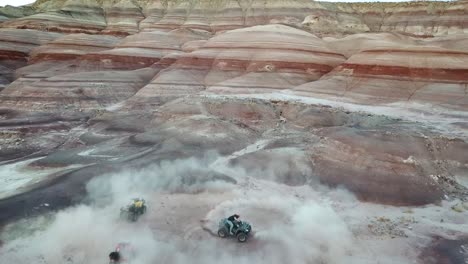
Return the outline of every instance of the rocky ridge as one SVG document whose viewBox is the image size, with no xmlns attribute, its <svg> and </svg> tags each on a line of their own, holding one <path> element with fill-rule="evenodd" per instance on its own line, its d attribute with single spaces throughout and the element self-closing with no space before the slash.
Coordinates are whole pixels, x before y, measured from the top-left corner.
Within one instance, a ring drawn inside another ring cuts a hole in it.
<svg viewBox="0 0 468 264">
<path fill-rule="evenodd" d="M 0 10 L 7 17 L 23 17 L 18 20 L 4 23 L 6 27 L 39 29 L 71 33 L 75 32 L 94 33 L 101 32 L 106 34 L 125 35 L 132 34 L 138 31 L 158 29 L 169 30 L 181 27 L 205 30 L 216 32 L 249 26 L 276 23 L 280 23 L 305 29 L 317 34 L 333 35 L 366 32 L 402 32 L 424 36 L 444 35 L 464 32 L 466 28 L 466 1 L 444 2 L 374 3 L 361 4 L 357 3 L 345 4 L 339 3 L 315 2 L 303 0 L 289 1 L 283 0 L 259 1 L 246 0 L 242 1 L 205 0 L 185 1 L 165 0 L 161 1 L 137 0 L 132 1 L 126 0 L 70 0 L 66 1 L 49 0 L 38 1 L 30 7 L 18 8 L 6 7 Z M 32 11 L 37 14 L 28 16 Z"/>
</svg>

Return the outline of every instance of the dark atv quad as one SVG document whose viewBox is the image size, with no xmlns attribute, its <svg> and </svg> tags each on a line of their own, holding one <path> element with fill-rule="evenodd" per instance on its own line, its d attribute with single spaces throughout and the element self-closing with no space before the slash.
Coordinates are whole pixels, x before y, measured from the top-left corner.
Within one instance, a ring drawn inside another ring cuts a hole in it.
<svg viewBox="0 0 468 264">
<path fill-rule="evenodd" d="M 130 261 L 135 258 L 136 253 L 132 246 L 128 243 L 126 242 L 122 242 L 117 245 L 114 251 L 109 254 L 109 264 L 121 264 L 125 263 L 126 264 L 130 264 Z"/>
<path fill-rule="evenodd" d="M 248 222 L 242 221 L 238 222 L 237 225 L 235 223 L 232 230 L 233 234 L 231 235 L 229 232 L 229 226 L 227 218 L 223 218 L 219 223 L 218 236 L 222 238 L 229 237 L 227 236 L 232 236 L 236 237 L 239 242 L 246 242 L 252 229 L 250 224 Z"/>
<path fill-rule="evenodd" d="M 109 254 L 109 264 L 115 263 L 119 263 L 121 259 L 120 254 L 120 252 L 114 251 Z"/>
<path fill-rule="evenodd" d="M 127 219 L 133 222 L 137 221 L 139 217 L 145 213 L 146 213 L 147 208 L 145 202 L 145 201 L 146 200 L 137 198 L 132 200 L 134 201 L 129 205 L 120 209 L 120 217 L 123 218 Z"/>
</svg>

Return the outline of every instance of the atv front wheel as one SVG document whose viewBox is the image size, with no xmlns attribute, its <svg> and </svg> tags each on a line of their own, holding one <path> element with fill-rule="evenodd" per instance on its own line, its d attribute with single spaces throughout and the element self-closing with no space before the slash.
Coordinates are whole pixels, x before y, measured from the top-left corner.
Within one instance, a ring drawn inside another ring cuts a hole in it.
<svg viewBox="0 0 468 264">
<path fill-rule="evenodd" d="M 219 229 L 218 232 L 218 236 L 222 238 L 225 238 L 227 236 L 227 232 L 226 229 L 222 228 L 223 229 Z"/>
<path fill-rule="evenodd" d="M 135 213 L 132 213 L 130 216 L 130 221 L 134 222 L 137 221 L 138 217 L 139 216 Z"/>
<path fill-rule="evenodd" d="M 246 242 L 248 237 L 247 234 L 246 234 L 242 232 L 241 231 L 238 235 L 237 233 L 237 240 L 240 242 Z"/>
</svg>

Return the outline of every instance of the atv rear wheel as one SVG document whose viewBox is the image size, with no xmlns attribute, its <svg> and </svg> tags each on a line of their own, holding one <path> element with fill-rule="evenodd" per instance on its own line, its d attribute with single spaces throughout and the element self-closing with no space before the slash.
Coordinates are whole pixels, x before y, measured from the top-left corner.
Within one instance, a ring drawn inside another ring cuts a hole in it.
<svg viewBox="0 0 468 264">
<path fill-rule="evenodd" d="M 247 234 L 246 234 L 242 232 L 241 232 L 237 234 L 237 240 L 240 242 L 246 242 L 248 237 Z"/>
<path fill-rule="evenodd" d="M 120 213 L 120 218 L 128 218 L 128 212 L 124 210 L 121 210 Z"/>
<path fill-rule="evenodd" d="M 222 238 L 225 238 L 227 236 L 227 232 L 225 228 L 221 228 L 223 229 L 219 229 L 218 232 L 218 236 Z"/>
</svg>

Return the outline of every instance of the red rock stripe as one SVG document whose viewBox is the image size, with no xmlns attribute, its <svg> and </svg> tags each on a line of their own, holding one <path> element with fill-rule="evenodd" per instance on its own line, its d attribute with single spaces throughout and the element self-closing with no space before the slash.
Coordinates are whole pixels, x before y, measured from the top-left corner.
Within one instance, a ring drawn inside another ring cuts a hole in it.
<svg viewBox="0 0 468 264">
<path fill-rule="evenodd" d="M 409 77 L 413 79 L 419 78 L 423 79 L 432 80 L 436 80 L 459 81 L 468 82 L 468 69 L 457 69 L 435 68 L 413 68 L 398 66 L 369 65 L 359 64 L 353 64 L 345 63 L 340 66 L 340 68 L 353 69 L 353 75 L 381 75 L 402 76 Z"/>
<path fill-rule="evenodd" d="M 95 34 L 99 32 L 102 28 L 96 29 L 89 29 L 80 27 L 76 27 L 70 26 L 67 28 L 65 27 L 56 26 L 52 27 L 48 27 L 48 31 L 50 32 L 65 33 L 69 33 L 71 34 L 76 33 Z M 41 28 L 40 26 L 34 25 L 24 25 L 17 28 L 20 29 L 27 29 L 40 30 Z"/>
<path fill-rule="evenodd" d="M 35 56 L 27 63 L 32 64 L 33 64 L 40 61 L 55 60 L 60 61 L 69 60 L 73 60 L 81 56 L 81 54 L 73 54 L 53 53 L 40 53 Z"/>
<path fill-rule="evenodd" d="M 22 60 L 26 60 L 26 58 L 28 55 L 29 54 L 17 51 L 6 51 L 0 50 L 0 59 L 14 60 L 18 60 L 18 59 Z"/>
<path fill-rule="evenodd" d="M 245 70 L 249 67 L 254 67 L 253 63 L 258 63 L 258 67 L 269 65 L 273 65 L 276 70 L 281 69 L 299 69 L 304 70 L 311 69 L 318 70 L 323 72 L 327 72 L 332 71 L 333 67 L 325 64 L 309 63 L 288 62 L 284 61 L 255 61 L 247 60 L 223 59 L 221 60 L 216 60 L 216 62 L 225 62 L 228 64 L 226 66 L 222 66 L 223 69 L 231 70 L 232 69 L 241 69 Z M 177 61 L 177 66 L 189 66 L 198 67 L 202 66 L 207 67 L 212 67 L 216 59 L 209 58 L 205 58 L 189 57 L 187 58 L 182 58 Z"/>
<path fill-rule="evenodd" d="M 85 54 L 87 55 L 83 55 L 83 60 L 94 61 L 98 61 L 104 59 L 110 59 L 117 62 L 119 61 L 122 62 L 137 61 L 141 61 L 141 60 L 150 62 L 154 61 L 158 61 L 162 58 L 158 57 L 154 57 L 150 56 L 146 57 L 142 56 L 136 56 L 129 54 L 130 55 L 106 54 Z"/>
<path fill-rule="evenodd" d="M 92 30 L 99 31 L 105 28 L 105 26 L 93 26 L 89 25 L 83 26 L 79 26 L 76 24 L 58 24 L 53 26 L 59 27 L 64 29 L 68 29 L 72 30 L 76 29 L 83 30 Z M 50 32 L 50 27 L 49 30 Z"/>
<path fill-rule="evenodd" d="M 394 49 L 375 49 L 371 50 L 366 50 L 361 52 L 364 53 L 415 53 L 430 54 L 455 55 L 459 55 L 468 56 L 468 52 L 459 51 L 445 50 L 416 50 L 406 49 L 402 50 Z"/>
<path fill-rule="evenodd" d="M 112 30 L 106 29 L 108 30 L 104 30 L 100 32 L 101 34 L 105 35 L 109 35 L 119 37 L 125 37 L 130 35 L 130 33 L 126 31 Z"/>
<path fill-rule="evenodd" d="M 445 20 L 442 19 L 431 22 L 420 22 L 420 20 L 408 21 L 407 18 L 401 18 L 403 19 L 392 22 L 387 22 L 383 25 L 384 27 L 399 26 L 405 25 L 406 26 L 414 26 L 412 25 L 421 26 L 432 27 L 433 25 L 437 27 L 444 26 L 450 27 L 453 26 L 457 26 L 462 28 L 466 28 L 468 25 L 468 21 L 460 21 L 455 22 L 449 19 Z"/>
<path fill-rule="evenodd" d="M 202 30 L 211 31 L 211 26 L 207 25 L 190 24 L 184 24 L 180 26 L 183 28 L 195 29 Z"/>
<path fill-rule="evenodd" d="M 466 81 L 444 80 L 433 80 L 425 78 L 419 78 L 411 76 L 410 77 L 406 76 L 401 76 L 379 75 L 353 75 L 354 78 L 358 80 L 355 81 L 360 84 L 364 83 L 370 80 L 385 80 L 411 82 L 418 82 L 433 83 L 436 81 L 437 83 L 452 84 L 462 84 L 466 83 Z M 348 76 L 350 75 L 346 75 L 344 76 Z"/>
<path fill-rule="evenodd" d="M 392 17 L 407 16 L 415 16 L 422 17 L 420 16 L 427 17 L 437 17 L 436 19 L 441 16 L 462 16 L 466 15 L 463 9 L 454 9 L 450 10 L 445 8 L 443 9 L 435 10 L 434 14 L 428 14 L 427 9 L 427 5 L 423 5 L 421 6 L 425 9 L 423 10 L 417 10 L 413 11 L 409 10 L 407 11 L 400 11 L 394 12 L 392 13 Z"/>
<path fill-rule="evenodd" d="M 107 80 L 109 79 L 103 80 L 77 80 L 65 79 L 67 80 L 61 79 L 48 79 L 42 83 L 48 82 L 53 83 L 62 82 L 66 84 L 67 83 L 120 83 L 140 83 L 134 79 L 126 81 L 126 80 L 119 79 L 117 80 Z M 96 87 L 93 87 L 93 89 L 96 89 Z M 64 85 L 63 87 L 68 87 Z M 72 86 L 67 86 L 70 87 L 74 87 Z"/>
<path fill-rule="evenodd" d="M 60 104 L 67 104 L 62 101 L 63 100 L 78 101 L 93 101 L 98 100 L 101 102 L 113 102 L 117 101 L 113 98 L 111 98 L 104 96 L 97 96 L 93 97 L 87 96 L 56 96 L 46 97 L 24 96 L 8 96 L 0 95 L 0 99 L 3 101 L 12 101 L 15 103 L 19 101 L 37 101 L 56 102 Z M 124 97 L 128 98 L 132 96 L 132 94 L 125 95 L 127 93 L 123 93 L 117 97 L 121 97 L 120 98 Z"/>
<path fill-rule="evenodd" d="M 46 24 L 49 26 L 49 30 L 50 32 L 50 27 L 54 26 L 55 27 L 67 27 L 81 29 L 87 29 L 100 30 L 106 27 L 105 26 L 105 25 L 101 26 L 89 24 L 81 26 L 79 24 L 71 22 L 68 24 L 64 24 L 61 22 L 51 20 L 43 18 L 34 18 L 34 19 L 27 20 L 33 22 L 37 21 L 37 22 Z M 42 26 L 39 24 L 27 24 L 19 27 L 17 28 L 24 29 L 38 27 L 40 28 Z"/>
</svg>

